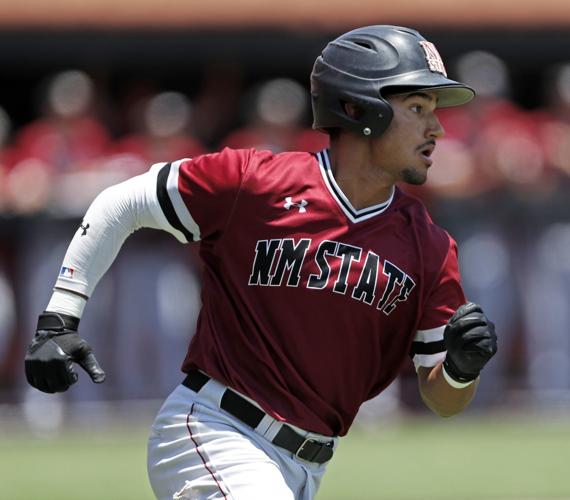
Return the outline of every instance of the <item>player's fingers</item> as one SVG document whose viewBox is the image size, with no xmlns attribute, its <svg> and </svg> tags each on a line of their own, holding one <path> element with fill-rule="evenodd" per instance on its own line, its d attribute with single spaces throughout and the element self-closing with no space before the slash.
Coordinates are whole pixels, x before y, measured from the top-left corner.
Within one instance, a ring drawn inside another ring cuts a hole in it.
<svg viewBox="0 0 570 500">
<path fill-rule="evenodd" d="M 50 393 L 54 393 L 49 388 L 44 382 L 41 378 L 31 375 L 28 379 L 29 384 L 33 387 L 43 392 Z"/>
<path fill-rule="evenodd" d="M 83 369 L 88 373 L 91 378 L 93 382 L 98 383 L 104 382 L 106 375 L 92 352 L 88 352 L 85 356 L 81 358 L 78 362 Z"/>
<path fill-rule="evenodd" d="M 78 377 L 73 366 L 71 359 L 67 359 L 64 361 L 59 360 L 56 362 L 51 362 L 45 372 L 44 377 L 46 384 L 50 389 L 50 392 L 64 392 L 73 384 L 77 381 Z"/>
<path fill-rule="evenodd" d="M 489 321 L 483 313 L 479 312 L 472 312 L 470 313 L 458 318 L 454 322 L 454 328 L 458 328 L 462 330 L 468 330 L 477 326 L 481 326 L 489 324 Z"/>
<path fill-rule="evenodd" d="M 30 385 L 43 392 L 51 393 L 64 391 L 78 379 L 74 372 L 68 373 L 69 368 L 66 367 L 66 363 L 61 360 L 49 362 L 37 360 L 26 360 L 25 367 L 26 379 Z"/>
<path fill-rule="evenodd" d="M 494 355 L 497 351 L 497 337 L 486 327 L 477 327 L 466 334 L 463 338 L 462 350 L 466 352 L 478 352 L 487 355 Z"/>
<path fill-rule="evenodd" d="M 32 364 L 29 360 L 25 360 L 25 373 L 28 383 L 34 387 L 37 387 L 37 378 L 33 368 Z"/>
<path fill-rule="evenodd" d="M 45 379 L 43 382 L 43 387 L 47 388 L 43 391 L 45 392 L 52 393 L 62 392 L 66 389 L 63 388 L 66 387 L 61 380 Z"/>
<path fill-rule="evenodd" d="M 482 308 L 477 304 L 472 302 L 468 302 L 460 306 L 450 320 L 451 323 L 462 317 L 469 314 L 476 312 L 483 313 Z"/>
<path fill-rule="evenodd" d="M 495 338 L 496 335 L 492 326 L 486 323 L 477 324 L 471 328 L 467 329 L 461 333 L 461 338 L 462 344 L 467 344 L 482 338 Z"/>
<path fill-rule="evenodd" d="M 101 367 L 92 351 L 92 349 L 86 341 L 81 340 L 81 343 L 76 348 L 73 353 L 73 358 L 90 376 L 93 382 L 98 383 L 102 383 L 107 376 Z"/>
</svg>

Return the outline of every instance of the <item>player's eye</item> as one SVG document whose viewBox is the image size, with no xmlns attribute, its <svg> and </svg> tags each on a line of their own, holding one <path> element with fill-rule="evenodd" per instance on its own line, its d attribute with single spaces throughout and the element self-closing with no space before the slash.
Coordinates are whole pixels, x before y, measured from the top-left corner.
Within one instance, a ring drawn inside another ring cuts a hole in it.
<svg viewBox="0 0 570 500">
<path fill-rule="evenodd" d="M 419 104 L 415 104 L 410 107 L 410 108 L 412 112 L 419 114 L 423 111 L 423 106 Z"/>
</svg>

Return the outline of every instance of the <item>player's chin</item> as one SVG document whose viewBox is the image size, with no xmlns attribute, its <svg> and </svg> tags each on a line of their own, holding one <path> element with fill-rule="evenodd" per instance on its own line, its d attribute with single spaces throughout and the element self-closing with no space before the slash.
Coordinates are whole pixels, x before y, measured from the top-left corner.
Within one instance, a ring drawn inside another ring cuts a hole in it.
<svg viewBox="0 0 570 500">
<path fill-rule="evenodd" d="M 416 185 L 423 185 L 427 180 L 427 167 L 422 168 L 414 167 L 408 167 L 401 170 L 401 175 L 402 181 L 407 184 Z"/>
</svg>

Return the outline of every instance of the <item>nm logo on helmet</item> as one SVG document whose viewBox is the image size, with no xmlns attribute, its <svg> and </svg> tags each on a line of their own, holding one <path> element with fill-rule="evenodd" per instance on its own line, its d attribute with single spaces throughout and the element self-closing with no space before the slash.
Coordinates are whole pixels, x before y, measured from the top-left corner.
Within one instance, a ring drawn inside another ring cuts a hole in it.
<svg viewBox="0 0 570 500">
<path fill-rule="evenodd" d="M 438 51 L 433 43 L 423 40 L 419 42 L 425 53 L 429 68 L 431 71 L 440 73 L 447 77 L 447 73 L 442 59 Z"/>
</svg>

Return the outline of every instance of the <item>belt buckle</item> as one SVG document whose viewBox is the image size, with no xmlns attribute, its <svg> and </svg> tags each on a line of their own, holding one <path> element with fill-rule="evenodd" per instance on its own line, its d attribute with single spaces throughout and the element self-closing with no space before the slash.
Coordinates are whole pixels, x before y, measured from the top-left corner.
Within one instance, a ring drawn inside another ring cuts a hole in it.
<svg viewBox="0 0 570 500">
<path fill-rule="evenodd" d="M 307 444 L 312 443 L 319 444 L 317 445 L 321 445 L 323 444 L 319 441 L 315 439 L 311 438 L 306 438 L 300 446 L 295 453 L 295 457 L 299 458 L 300 459 L 307 460 L 307 458 L 300 457 L 300 453 L 302 453 L 305 448 Z"/>
<path fill-rule="evenodd" d="M 333 450 L 333 442 L 325 443 L 317 439 L 310 438 L 306 438 L 301 445 L 297 450 L 294 455 L 298 458 L 304 460 L 321 464 L 326 462 L 332 458 Z M 309 456 L 301 456 L 306 447 L 309 443 L 315 445 L 315 451 Z"/>
</svg>

